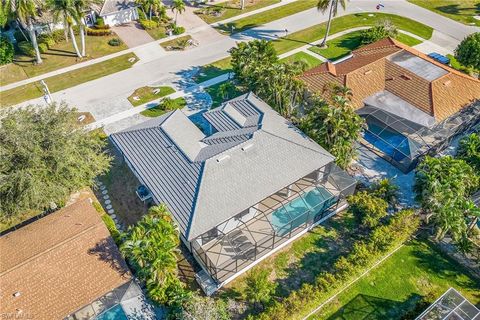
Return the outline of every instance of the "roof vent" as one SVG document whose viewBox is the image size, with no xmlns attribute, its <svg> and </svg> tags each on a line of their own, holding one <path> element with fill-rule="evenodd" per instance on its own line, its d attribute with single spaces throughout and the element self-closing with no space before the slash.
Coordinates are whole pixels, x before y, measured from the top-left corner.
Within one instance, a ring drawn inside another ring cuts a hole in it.
<svg viewBox="0 0 480 320">
<path fill-rule="evenodd" d="M 372 73 L 372 70 L 368 70 L 364 72 L 364 75 L 367 75 Z"/>
<path fill-rule="evenodd" d="M 413 79 L 409 76 L 405 74 L 402 74 L 400 77 L 405 80 L 410 80 Z"/>
<path fill-rule="evenodd" d="M 14 298 L 15 297 L 17 297 L 21 296 L 21 293 L 17 291 L 18 292 L 13 293 Z"/>
<path fill-rule="evenodd" d="M 228 155 L 224 155 L 216 159 L 217 163 L 225 162 L 226 160 L 230 159 L 230 156 Z"/>
<path fill-rule="evenodd" d="M 451 80 L 449 80 L 443 83 L 444 86 L 449 86 L 451 84 Z"/>
<path fill-rule="evenodd" d="M 245 152 L 252 149 L 253 145 L 251 142 L 250 144 L 248 144 L 242 147 L 241 150 Z"/>
</svg>

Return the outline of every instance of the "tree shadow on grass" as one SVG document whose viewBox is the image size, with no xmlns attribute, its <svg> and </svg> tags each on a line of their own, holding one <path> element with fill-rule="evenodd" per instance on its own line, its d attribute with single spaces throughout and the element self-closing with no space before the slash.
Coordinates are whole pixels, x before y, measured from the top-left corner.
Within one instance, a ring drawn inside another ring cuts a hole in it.
<svg viewBox="0 0 480 320">
<path fill-rule="evenodd" d="M 398 301 L 371 296 L 370 295 L 358 294 L 357 296 L 344 305 L 328 318 L 328 320 L 370 320 L 397 319 L 415 307 L 422 297 L 417 294 L 411 294 L 405 301 Z"/>
<path fill-rule="evenodd" d="M 65 50 L 55 49 L 50 49 L 45 53 L 42 55 L 49 55 L 62 56 L 73 57 L 77 57 L 77 56 L 74 52 Z"/>
<path fill-rule="evenodd" d="M 476 14 L 480 14 L 480 2 L 476 4 L 471 8 L 464 7 L 460 7 L 459 4 L 454 4 L 442 6 L 435 7 L 435 9 L 443 13 L 455 15 L 461 15 L 470 16 L 473 14 L 468 10 L 474 10 L 475 15 Z M 466 13 L 462 13 L 463 10 Z"/>
</svg>

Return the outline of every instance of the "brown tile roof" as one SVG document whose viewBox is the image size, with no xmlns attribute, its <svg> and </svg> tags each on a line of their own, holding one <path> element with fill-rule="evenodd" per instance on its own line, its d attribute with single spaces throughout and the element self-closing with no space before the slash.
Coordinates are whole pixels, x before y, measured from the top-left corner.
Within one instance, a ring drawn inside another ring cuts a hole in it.
<svg viewBox="0 0 480 320">
<path fill-rule="evenodd" d="M 352 51 L 352 56 L 335 64 L 327 62 L 307 71 L 299 78 L 306 83 L 308 90 L 322 94 L 326 83 L 335 82 L 348 86 L 352 90 L 354 107 L 362 107 L 364 99 L 378 91 L 389 90 L 424 111 L 435 117 L 438 122 L 454 114 L 474 100 L 480 98 L 480 81 L 434 60 L 422 53 L 391 38 L 386 38 Z M 407 52 L 428 62 L 446 71 L 446 74 L 430 81 L 424 79 L 404 68 L 388 61 L 388 58 L 402 51 Z"/>
<path fill-rule="evenodd" d="M 17 315 L 20 311 L 26 316 L 30 315 L 35 319 L 61 319 L 128 281 L 131 277 L 125 262 L 99 215 L 91 204 L 89 199 L 85 199 L 40 219 L 17 230 L 0 237 L 0 305 L 2 314 Z M 18 291 L 20 296 L 14 296 Z"/>
</svg>

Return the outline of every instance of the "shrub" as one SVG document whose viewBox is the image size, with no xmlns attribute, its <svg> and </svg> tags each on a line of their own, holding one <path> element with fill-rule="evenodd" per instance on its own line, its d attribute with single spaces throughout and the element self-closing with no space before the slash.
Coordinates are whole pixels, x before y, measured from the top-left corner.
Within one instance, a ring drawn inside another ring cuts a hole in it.
<svg viewBox="0 0 480 320">
<path fill-rule="evenodd" d="M 181 26 L 179 26 L 173 25 L 172 31 L 174 35 L 179 35 L 184 33 L 185 32 L 185 28 Z"/>
<path fill-rule="evenodd" d="M 138 21 L 145 30 L 150 30 L 154 29 L 158 27 L 158 23 L 152 20 L 144 19 Z"/>
<path fill-rule="evenodd" d="M 470 67 L 476 70 L 480 70 L 480 32 L 476 32 L 469 35 L 459 44 L 455 50 L 455 57 L 460 63 L 466 67 Z"/>
<path fill-rule="evenodd" d="M 113 220 L 109 215 L 105 214 L 104 213 L 101 217 L 105 225 L 109 231 L 113 239 L 117 245 L 120 245 L 121 241 L 121 234 L 119 230 L 117 228 L 114 221 Z"/>
<path fill-rule="evenodd" d="M 0 65 L 2 65 L 10 63 L 13 61 L 14 52 L 14 48 L 12 44 L 4 37 L 0 37 Z"/>
<path fill-rule="evenodd" d="M 47 45 L 48 48 L 50 48 L 56 44 L 55 40 L 51 34 L 41 34 L 41 35 L 37 37 L 38 43 Z"/>
<path fill-rule="evenodd" d="M 105 36 L 113 34 L 111 33 L 113 32 L 109 29 L 92 29 L 87 27 L 86 30 L 87 35 L 94 36 Z"/>
<path fill-rule="evenodd" d="M 246 280 L 247 287 L 245 290 L 246 297 L 248 301 L 254 304 L 254 306 L 259 305 L 263 307 L 271 300 L 271 297 L 274 292 L 276 288 L 276 283 L 269 281 L 268 277 L 272 271 L 268 269 L 254 269 L 248 273 Z"/>
<path fill-rule="evenodd" d="M 65 40 L 65 31 L 62 29 L 58 29 L 60 30 L 54 30 L 51 34 L 52 37 L 56 43 L 60 42 Z"/>
<path fill-rule="evenodd" d="M 123 43 L 122 42 L 119 38 L 112 38 L 114 39 L 110 39 L 108 42 L 109 45 L 112 46 L 119 46 Z"/>
<path fill-rule="evenodd" d="M 399 187 L 397 185 L 393 184 L 391 180 L 387 178 L 379 180 L 373 183 L 371 187 L 372 192 L 375 196 L 385 200 L 389 204 L 393 206 L 397 204 L 397 200 L 399 191 Z"/>
<path fill-rule="evenodd" d="M 105 26 L 104 19 L 100 17 L 96 19 L 95 23 L 95 27 L 101 27 Z"/>
<path fill-rule="evenodd" d="M 349 210 L 353 213 L 359 223 L 364 226 L 370 228 L 376 227 L 379 223 L 381 218 L 385 217 L 387 214 L 387 209 L 388 205 L 386 201 L 371 194 L 365 191 L 362 191 L 348 197 L 347 200 L 350 206 Z"/>
<path fill-rule="evenodd" d="M 48 45 L 45 43 L 38 43 L 38 46 L 40 53 L 46 53 L 48 50 Z"/>
<path fill-rule="evenodd" d="M 18 42 L 18 48 L 21 53 L 27 56 L 31 57 L 35 57 L 35 51 L 31 43 L 26 41 L 25 41 Z"/>
<path fill-rule="evenodd" d="M 361 38 L 362 44 L 369 44 L 377 41 L 384 38 L 388 37 L 392 37 L 392 38 L 397 36 L 398 32 L 396 28 L 389 20 L 385 20 L 384 22 L 368 29 L 361 31 Z"/>
</svg>

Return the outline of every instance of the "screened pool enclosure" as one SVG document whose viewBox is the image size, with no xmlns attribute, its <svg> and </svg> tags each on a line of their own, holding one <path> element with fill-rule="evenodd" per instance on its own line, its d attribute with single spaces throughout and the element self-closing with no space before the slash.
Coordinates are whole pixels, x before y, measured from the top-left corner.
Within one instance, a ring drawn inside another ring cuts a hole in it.
<svg viewBox="0 0 480 320">
<path fill-rule="evenodd" d="M 291 239 L 334 213 L 339 206 L 343 205 L 342 199 L 354 192 L 356 181 L 333 163 L 329 163 L 328 165 L 313 172 L 259 202 L 201 236 L 191 242 L 193 253 L 217 284 L 222 283 Z"/>
<path fill-rule="evenodd" d="M 445 148 L 454 136 L 462 132 L 468 131 L 470 128 L 478 123 L 480 119 L 480 103 L 478 102 L 451 117 L 439 123 L 429 127 L 396 115 L 390 112 L 368 105 L 358 110 L 357 113 L 364 118 L 367 126 L 360 142 L 373 151 L 405 172 L 411 171 L 416 165 L 419 159 L 424 155 L 440 151 Z"/>
</svg>

